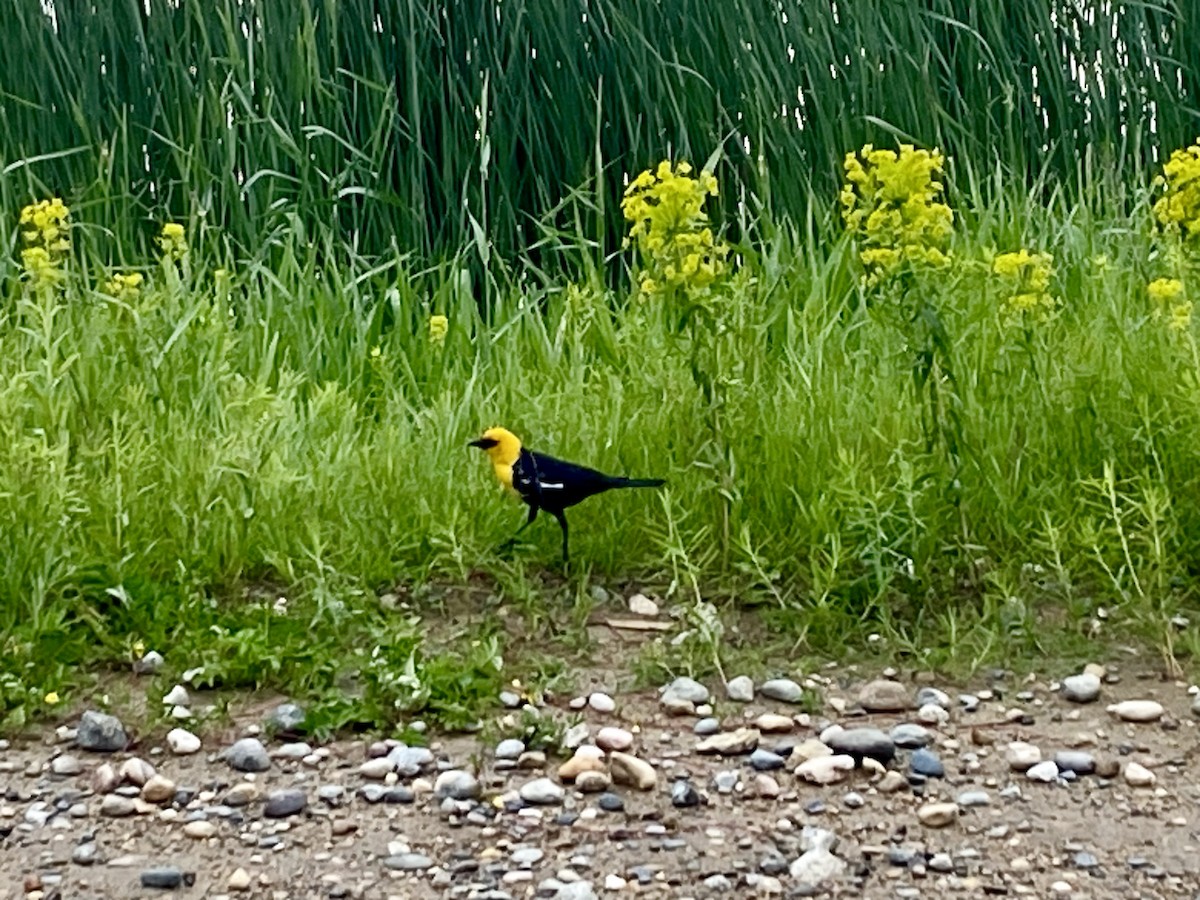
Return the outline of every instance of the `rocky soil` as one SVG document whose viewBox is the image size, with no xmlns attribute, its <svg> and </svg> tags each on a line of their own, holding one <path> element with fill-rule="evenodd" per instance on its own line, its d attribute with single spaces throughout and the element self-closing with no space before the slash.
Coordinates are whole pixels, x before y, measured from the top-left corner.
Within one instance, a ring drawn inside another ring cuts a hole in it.
<svg viewBox="0 0 1200 900">
<path fill-rule="evenodd" d="M 194 734 L 183 727 L 136 743 L 119 720 L 94 712 L 42 738 L 0 743 L 0 881 L 12 896 L 35 900 L 167 895 L 218 898 L 543 898 L 777 896 L 1125 898 L 1200 897 L 1200 778 L 1196 756 L 1200 701 L 1186 685 L 1095 666 L 1059 682 L 994 673 L 963 690 L 908 676 L 853 682 L 837 670 L 756 685 L 745 677 L 707 686 L 683 678 L 656 692 L 620 693 L 607 684 L 545 713 L 570 721 L 559 752 L 528 750 L 520 739 L 434 738 L 428 748 L 371 740 L 312 746 L 302 740 L 267 739 L 258 721 L 239 723 L 235 734 Z M 167 699 L 185 726 L 191 697 L 182 685 Z M 271 712 L 277 727 L 291 724 L 294 708 Z M 514 707 L 506 726 L 516 735 L 522 713 Z"/>
</svg>

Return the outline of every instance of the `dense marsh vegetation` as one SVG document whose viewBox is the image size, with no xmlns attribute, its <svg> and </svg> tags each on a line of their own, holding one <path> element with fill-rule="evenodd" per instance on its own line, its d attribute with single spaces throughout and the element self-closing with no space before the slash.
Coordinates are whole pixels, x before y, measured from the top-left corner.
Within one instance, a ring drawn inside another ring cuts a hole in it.
<svg viewBox="0 0 1200 900">
<path fill-rule="evenodd" d="M 1183 48 L 1200 44 L 1200 21 L 1183 6 L 1032 4 L 1019 16 L 994 3 L 957 19 L 953 3 L 832 6 L 734 4 L 728 14 L 685 3 L 489 4 L 225 2 L 92 12 L 24 3 L 0 43 L 11 57 L 45 62 L 0 73 L 0 206 L 10 249 L 0 259 L 0 727 L 49 708 L 89 682 L 79 663 L 124 666 L 151 647 L 167 655 L 170 674 L 204 665 L 198 682 L 274 686 L 315 700 L 324 727 L 420 714 L 462 723 L 502 680 L 505 638 L 495 623 L 433 649 L 420 618 L 448 588 L 484 574 L 494 595 L 518 603 L 535 633 L 571 633 L 595 602 L 589 584 L 638 582 L 679 604 L 692 631 L 669 664 L 704 668 L 737 649 L 708 610 L 752 608 L 784 646 L 813 657 L 872 644 L 941 666 L 1073 651 L 1083 635 L 1139 633 L 1184 662 L 1197 647 L 1195 569 L 1200 553 L 1200 361 L 1193 318 L 1200 205 L 1197 93 L 1200 74 Z M 574 516 L 572 581 L 544 596 L 558 534 L 533 528 L 528 546 L 503 559 L 495 551 L 523 514 L 497 494 L 465 441 L 501 422 L 539 449 L 611 470 L 668 477 L 663 494 L 603 498 Z M 528 675 L 552 665 L 522 653 Z"/>
</svg>

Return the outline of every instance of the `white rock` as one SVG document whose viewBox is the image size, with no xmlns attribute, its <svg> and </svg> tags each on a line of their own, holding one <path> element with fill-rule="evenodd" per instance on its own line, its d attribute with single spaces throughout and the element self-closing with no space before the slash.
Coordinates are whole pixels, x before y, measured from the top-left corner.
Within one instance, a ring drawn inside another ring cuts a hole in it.
<svg viewBox="0 0 1200 900">
<path fill-rule="evenodd" d="M 1107 711 L 1121 719 L 1128 722 L 1145 723 L 1157 721 L 1164 713 L 1164 707 L 1156 701 L 1148 700 L 1127 700 L 1108 706 Z"/>
<path fill-rule="evenodd" d="M 551 779 L 543 777 L 526 783 L 520 788 L 519 795 L 527 804 L 544 805 L 561 803 L 565 795 L 565 790 Z"/>
<path fill-rule="evenodd" d="M 175 755 L 189 755 L 198 752 L 201 747 L 201 740 L 197 736 L 183 728 L 176 728 L 167 733 L 166 739 L 169 748 Z"/>
<path fill-rule="evenodd" d="M 189 822 L 184 826 L 183 831 L 186 836 L 196 839 L 205 839 L 214 836 L 217 830 L 216 826 L 213 822 L 206 820 L 197 820 Z"/>
<path fill-rule="evenodd" d="M 726 682 L 725 687 L 726 694 L 729 699 L 736 702 L 748 703 L 753 701 L 755 693 L 755 683 L 749 676 L 738 676 Z"/>
<path fill-rule="evenodd" d="M 144 786 L 156 773 L 155 767 L 140 758 L 135 757 L 125 760 L 118 771 L 121 781 L 140 787 Z"/>
<path fill-rule="evenodd" d="M 1042 760 L 1042 752 L 1037 746 L 1021 741 L 1013 741 L 1008 744 L 1005 753 L 1005 759 L 1011 770 L 1016 771 L 1027 771 Z"/>
<path fill-rule="evenodd" d="M 596 736 L 595 740 L 598 747 L 608 752 L 628 750 L 633 745 L 634 737 L 629 731 L 622 728 L 614 727 L 606 727 L 600 729 Z"/>
<path fill-rule="evenodd" d="M 629 598 L 628 604 L 630 612 L 636 615 L 646 617 L 654 617 L 658 615 L 659 611 L 658 605 L 653 601 L 641 593 L 637 593 Z"/>
<path fill-rule="evenodd" d="M 1127 784 L 1136 787 L 1147 787 L 1152 786 L 1157 782 L 1157 777 L 1154 772 L 1135 762 L 1126 763 L 1123 773 L 1124 778 Z"/>
<path fill-rule="evenodd" d="M 918 810 L 918 818 L 921 824 L 927 827 L 945 827 L 958 819 L 959 807 L 954 803 L 944 803 L 930 803 L 923 806 Z"/>
<path fill-rule="evenodd" d="M 232 891 L 239 892 L 245 891 L 249 889 L 251 885 L 251 877 L 247 871 L 243 868 L 237 868 L 230 876 L 227 882 L 227 888 Z"/>
<path fill-rule="evenodd" d="M 1066 700 L 1077 703 L 1090 703 L 1098 699 L 1101 689 L 1101 680 L 1095 674 L 1085 673 L 1068 677 L 1063 679 L 1061 690 L 1062 695 Z"/>
<path fill-rule="evenodd" d="M 182 685 L 176 684 L 169 693 L 163 696 L 162 701 L 164 705 L 173 706 L 180 706 L 187 707 L 191 705 L 191 700 L 188 691 Z"/>
<path fill-rule="evenodd" d="M 360 765 L 359 770 L 360 774 L 365 778 L 376 780 L 382 780 L 394 771 L 395 767 L 392 761 L 386 757 L 380 757 L 368 760 Z"/>
<path fill-rule="evenodd" d="M 837 755 L 819 756 L 804 761 L 794 769 L 795 774 L 807 781 L 825 785 L 833 784 L 843 781 L 854 768 L 854 759 L 848 755 L 841 754 Z"/>
<path fill-rule="evenodd" d="M 608 891 L 615 892 L 624 890 L 627 885 L 627 881 L 618 875 L 614 874 L 609 874 L 605 877 L 604 884 L 604 889 Z"/>
<path fill-rule="evenodd" d="M 615 701 L 610 695 L 600 692 L 595 692 L 590 695 L 588 699 L 588 704 L 594 711 L 605 714 L 614 712 L 616 707 Z"/>
<path fill-rule="evenodd" d="M 1047 760 L 1038 763 L 1030 767 L 1026 772 L 1027 777 L 1033 781 L 1045 783 L 1051 783 L 1056 781 L 1059 775 L 1059 770 L 1057 764 L 1052 760 Z"/>
</svg>

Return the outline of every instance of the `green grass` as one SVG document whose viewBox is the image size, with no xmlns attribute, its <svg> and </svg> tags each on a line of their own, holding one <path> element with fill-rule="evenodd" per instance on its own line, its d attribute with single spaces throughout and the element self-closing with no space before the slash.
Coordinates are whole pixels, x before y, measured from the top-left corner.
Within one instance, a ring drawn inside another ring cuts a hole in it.
<svg viewBox="0 0 1200 900">
<path fill-rule="evenodd" d="M 427 719 L 462 726 L 513 676 L 545 677 L 555 647 L 580 649 L 589 584 L 638 581 L 686 611 L 683 643 L 642 659 L 642 671 L 714 671 L 774 648 L 784 659 L 898 653 L 931 668 L 1087 653 L 1089 623 L 1105 608 L 1108 634 L 1146 638 L 1185 661 L 1197 647 L 1197 632 L 1168 622 L 1197 603 L 1200 383 L 1193 334 L 1175 335 L 1151 315 L 1144 285 L 1162 271 L 1143 193 L 1128 203 L 974 199 L 960 177 L 953 275 L 928 284 L 950 333 L 964 449 L 961 467 L 926 445 L 907 353 L 889 320 L 861 302 L 851 249 L 828 215 L 832 198 L 817 198 L 805 230 L 776 223 L 726 297 L 725 404 L 715 421 L 689 368 L 690 353 L 669 312 L 586 283 L 510 284 L 485 316 L 454 264 L 415 272 L 404 259 L 369 261 L 294 231 L 233 264 L 228 281 L 213 276 L 218 259 L 197 252 L 184 266 L 146 261 L 148 285 L 139 303 L 123 307 L 93 290 L 104 268 L 87 252 L 73 255 L 63 287 L 35 291 L 5 262 L 0 323 L 0 629 L 8 726 L 39 710 L 44 692 L 86 695 L 93 675 L 127 667 L 134 642 L 166 652 L 169 677 L 202 664 L 206 685 L 279 689 L 312 702 L 321 730 Z M 566 583 L 543 578 L 557 567 L 558 529 L 540 521 L 524 547 L 502 559 L 496 548 L 524 518 L 465 442 L 490 423 L 505 423 L 536 448 L 618 472 L 668 477 L 667 489 L 595 498 L 572 514 L 575 569 Z M 997 322 L 998 288 L 981 259 L 1025 244 L 1054 253 L 1063 314 L 1024 343 Z M 735 634 L 722 622 L 737 607 L 759 624 L 766 638 Z M 451 325 L 444 347 L 428 341 L 428 314 L 445 312 Z M 453 586 L 485 578 L 465 618 Z M 502 603 L 527 624 L 502 628 L 489 612 Z M 408 614 L 378 600 L 397 588 Z M 439 595 L 460 615 L 438 617 Z"/>
</svg>

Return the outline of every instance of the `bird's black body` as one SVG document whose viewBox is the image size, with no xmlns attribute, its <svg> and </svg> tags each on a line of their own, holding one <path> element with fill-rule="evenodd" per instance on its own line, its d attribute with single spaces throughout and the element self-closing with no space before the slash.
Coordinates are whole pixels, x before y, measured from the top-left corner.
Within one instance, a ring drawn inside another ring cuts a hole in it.
<svg viewBox="0 0 1200 900">
<path fill-rule="evenodd" d="M 554 516 L 561 527 L 563 538 L 563 561 L 569 561 L 568 527 L 564 511 L 593 495 L 618 488 L 658 487 L 666 482 L 662 479 L 634 479 L 607 475 L 595 470 L 522 448 L 518 459 L 512 468 L 513 488 L 529 507 L 528 519 L 517 535 L 536 519 L 539 510 L 544 510 Z"/>
</svg>

